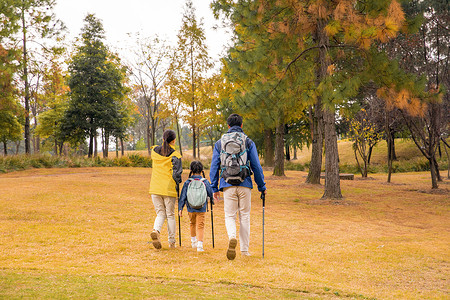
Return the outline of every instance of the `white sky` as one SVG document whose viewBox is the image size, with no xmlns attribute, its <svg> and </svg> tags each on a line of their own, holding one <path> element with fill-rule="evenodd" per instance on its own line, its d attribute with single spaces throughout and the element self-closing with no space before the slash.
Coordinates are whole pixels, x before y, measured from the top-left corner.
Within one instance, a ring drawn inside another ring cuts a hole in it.
<svg viewBox="0 0 450 300">
<path fill-rule="evenodd" d="M 79 35 L 84 24 L 83 20 L 88 13 L 92 13 L 102 21 L 105 31 L 107 44 L 125 58 L 127 51 L 135 40 L 134 35 L 139 32 L 142 37 L 152 37 L 156 35 L 168 40 L 170 44 L 175 45 L 177 40 L 176 36 L 181 26 L 182 15 L 184 10 L 185 0 L 63 0 L 58 0 L 54 10 L 57 18 L 64 22 L 68 30 L 67 37 L 69 42 Z M 192 0 L 196 11 L 197 20 L 203 19 L 206 41 L 211 57 L 217 60 L 223 52 L 224 46 L 229 42 L 229 36 L 224 29 L 214 30 L 213 26 L 221 23 L 214 18 L 210 5 L 211 0 Z M 132 38 L 127 34 L 132 33 Z"/>
</svg>

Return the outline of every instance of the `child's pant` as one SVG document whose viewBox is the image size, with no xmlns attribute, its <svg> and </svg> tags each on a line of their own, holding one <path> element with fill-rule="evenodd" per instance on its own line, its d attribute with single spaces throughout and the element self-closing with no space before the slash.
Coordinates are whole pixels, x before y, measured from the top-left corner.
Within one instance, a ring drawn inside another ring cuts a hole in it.
<svg viewBox="0 0 450 300">
<path fill-rule="evenodd" d="M 176 198 L 167 196 L 156 195 L 152 194 L 152 199 L 155 209 L 157 216 L 154 223 L 154 228 L 160 232 L 165 220 L 167 219 L 168 237 L 169 243 L 175 243 L 176 227 L 175 212 L 174 214 Z"/>
<path fill-rule="evenodd" d="M 189 212 L 190 225 L 190 229 L 191 237 L 197 237 L 197 240 L 203 242 L 204 233 L 205 217 L 206 212 Z"/>
</svg>

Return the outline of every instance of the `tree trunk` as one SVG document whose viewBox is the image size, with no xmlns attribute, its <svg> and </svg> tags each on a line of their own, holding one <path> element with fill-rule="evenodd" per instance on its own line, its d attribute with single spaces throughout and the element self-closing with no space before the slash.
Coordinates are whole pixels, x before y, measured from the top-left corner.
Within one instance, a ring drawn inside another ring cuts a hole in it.
<svg viewBox="0 0 450 300">
<path fill-rule="evenodd" d="M 322 107 L 320 98 L 318 98 L 316 103 L 314 106 L 314 113 L 311 106 L 309 110 L 311 131 L 312 137 L 311 135 L 312 145 L 311 160 L 307 177 L 306 182 L 312 184 L 320 184 L 320 177 L 322 166 L 323 139 L 322 112 Z"/>
<path fill-rule="evenodd" d="M 178 119 L 178 117 L 176 117 L 177 129 L 178 142 L 179 146 L 179 151 L 182 156 L 183 154 L 182 149 L 181 136 L 179 124 Z"/>
<path fill-rule="evenodd" d="M 364 175 L 364 173 L 358 158 L 357 155 L 357 145 L 355 144 L 354 143 L 353 148 L 355 157 L 358 167 L 360 170 L 362 177 L 364 177 L 363 173 Z"/>
<path fill-rule="evenodd" d="M 200 129 L 201 128 L 197 127 L 197 146 L 198 152 L 197 150 L 198 158 L 199 159 L 201 159 L 200 154 Z"/>
<path fill-rule="evenodd" d="M 117 136 L 115 140 L 115 144 L 116 158 L 120 157 L 119 156 L 119 150 L 118 152 L 119 145 Z"/>
<path fill-rule="evenodd" d="M 195 159 L 197 157 L 196 154 L 196 131 L 195 124 L 193 124 L 192 132 L 193 136 L 192 140 L 193 142 L 193 158 Z"/>
<path fill-rule="evenodd" d="M 367 161 L 367 166 L 371 165 L 370 164 L 371 157 L 374 146 L 374 145 L 370 146 L 369 147 L 369 151 Z"/>
<path fill-rule="evenodd" d="M 450 159 L 449 152 L 448 152 L 446 143 L 444 141 L 444 148 L 447 158 L 447 167 L 448 165 L 447 169 L 448 173 L 447 171 L 447 179 L 450 179 Z"/>
<path fill-rule="evenodd" d="M 104 147 L 103 152 L 104 150 L 103 156 L 104 158 L 108 158 L 109 152 L 109 133 L 105 132 L 104 143 Z"/>
<path fill-rule="evenodd" d="M 151 123 L 151 145 L 155 145 L 156 143 L 156 132 L 155 123 L 156 123 L 154 118 L 152 116 Z"/>
<path fill-rule="evenodd" d="M 285 124 L 282 123 L 278 124 L 276 129 L 275 150 L 275 155 L 274 168 L 273 175 L 278 176 L 285 176 L 284 169 L 284 160 L 285 162 L 284 155 L 284 125 Z"/>
<path fill-rule="evenodd" d="M 123 158 L 124 154 L 124 149 L 125 151 L 124 146 L 123 138 L 121 136 L 120 140 L 121 148 L 121 155 Z"/>
<path fill-rule="evenodd" d="M 286 141 L 285 146 L 285 151 L 286 155 L 285 153 L 286 158 L 284 158 L 288 161 L 292 160 L 291 159 L 290 154 L 290 148 L 288 143 Z"/>
<path fill-rule="evenodd" d="M 388 163 L 388 175 L 387 182 L 390 183 L 391 181 L 392 168 L 393 156 L 393 147 L 391 135 L 389 128 L 386 131 L 387 136 L 386 141 L 387 139 L 388 155 L 387 153 Z"/>
<path fill-rule="evenodd" d="M 288 162 L 289 161 L 291 160 L 290 149 L 290 144 L 288 140 L 286 140 L 285 143 L 285 158 Z M 285 128 L 285 136 L 287 136 L 289 132 L 289 127 L 286 123 Z"/>
<path fill-rule="evenodd" d="M 97 132 L 96 130 L 93 134 L 94 138 L 94 157 L 97 157 L 98 155 L 98 139 Z"/>
<path fill-rule="evenodd" d="M 293 160 L 297 160 L 298 159 L 297 154 L 297 147 L 295 143 L 293 146 Z"/>
<path fill-rule="evenodd" d="M 437 189 L 438 187 L 437 179 L 436 168 L 434 162 L 434 160 L 435 159 L 431 158 L 429 160 L 430 165 L 430 169 L 432 184 L 432 189 Z"/>
<path fill-rule="evenodd" d="M 339 167 L 339 162 L 337 142 L 337 138 L 335 126 L 335 117 L 334 112 L 325 109 L 323 112 L 323 116 L 325 128 L 325 190 L 322 199 L 341 199 L 342 197 L 340 186 Z"/>
<path fill-rule="evenodd" d="M 264 134 L 265 151 L 264 158 L 264 166 L 267 167 L 273 167 L 274 165 L 274 156 L 273 137 L 273 133 L 271 129 L 265 129 Z"/>
<path fill-rule="evenodd" d="M 89 140 L 89 144 L 88 157 L 91 158 L 93 154 L 93 150 L 94 136 L 93 131 L 94 130 L 90 129 Z M 91 123 L 92 125 L 92 122 Z"/>
<path fill-rule="evenodd" d="M 64 155 L 67 156 L 67 150 L 65 146 L 64 148 L 64 144 L 62 141 L 59 145 L 59 156 L 62 156 L 63 152 L 63 147 L 65 151 L 64 150 Z"/>
<path fill-rule="evenodd" d="M 29 88 L 28 75 L 28 69 L 27 38 L 26 33 L 27 31 L 25 21 L 25 7 L 22 7 L 21 14 L 22 22 L 23 44 L 23 72 L 25 96 L 24 95 L 25 105 L 25 123 L 24 128 L 25 150 L 26 155 L 31 153 L 30 136 L 30 120 L 29 116 L 30 112 L 30 102 L 29 104 L 30 98 Z"/>
<path fill-rule="evenodd" d="M 435 154 L 434 153 L 433 158 L 435 169 L 436 174 L 438 182 L 442 182 L 442 178 L 440 174 L 439 168 L 439 164 L 437 162 Z"/>
<path fill-rule="evenodd" d="M 392 150 L 391 154 L 392 158 L 393 161 L 397 161 L 397 158 L 395 148 L 395 132 L 391 132 L 390 137 L 391 135 L 391 152 Z"/>
<path fill-rule="evenodd" d="M 3 142 L 4 148 L 4 155 L 7 156 L 7 142 L 5 141 Z"/>
<path fill-rule="evenodd" d="M 151 155 L 151 147 L 154 145 L 151 142 L 150 122 L 150 116 L 147 116 L 146 125 L 146 141 L 147 145 L 148 155 Z M 148 114 L 150 114 L 150 110 L 149 109 Z"/>
</svg>

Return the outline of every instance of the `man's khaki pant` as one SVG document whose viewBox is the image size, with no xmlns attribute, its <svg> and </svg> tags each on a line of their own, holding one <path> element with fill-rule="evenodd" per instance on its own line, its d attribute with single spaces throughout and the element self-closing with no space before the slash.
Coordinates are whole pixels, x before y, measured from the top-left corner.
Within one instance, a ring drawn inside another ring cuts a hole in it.
<svg viewBox="0 0 450 300">
<path fill-rule="evenodd" d="M 174 243 L 176 242 L 175 238 L 176 234 L 176 223 L 174 210 L 175 208 L 176 198 L 167 196 L 156 195 L 152 194 L 152 199 L 155 209 L 157 216 L 154 223 L 154 229 L 160 232 L 165 220 L 167 219 L 168 235 L 168 239 L 169 243 Z"/>
<path fill-rule="evenodd" d="M 251 189 L 246 187 L 236 186 L 232 186 L 223 189 L 224 198 L 225 223 L 229 239 L 236 238 L 236 218 L 238 211 L 240 224 L 239 234 L 240 252 L 247 252 L 249 248 L 250 232 L 250 221 L 251 199 Z"/>
</svg>

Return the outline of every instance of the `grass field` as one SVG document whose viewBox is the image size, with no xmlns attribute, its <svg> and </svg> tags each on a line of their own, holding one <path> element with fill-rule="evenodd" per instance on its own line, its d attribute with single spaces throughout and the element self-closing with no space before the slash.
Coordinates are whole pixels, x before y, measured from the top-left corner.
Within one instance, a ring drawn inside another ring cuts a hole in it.
<svg viewBox="0 0 450 300">
<path fill-rule="evenodd" d="M 450 298 L 449 283 L 450 217 L 449 180 L 444 181 L 438 193 L 429 191 L 429 173 L 396 174 L 393 184 L 385 184 L 385 175 L 374 175 L 366 180 L 342 181 L 343 202 L 318 202 L 324 187 L 304 184 L 305 172 L 289 171 L 284 179 L 276 178 L 266 172 L 266 180 L 269 191 L 265 211 L 265 258 L 261 258 L 262 246 L 262 207 L 257 192 L 253 190 L 250 257 L 237 256 L 234 261 L 228 261 L 225 255 L 227 244 L 223 214 L 223 201 L 214 207 L 215 249 L 211 242 L 211 222 L 208 216 L 206 225 L 205 252 L 198 254 L 189 247 L 188 218 L 182 218 L 182 248 L 168 249 L 166 229 L 162 232 L 163 250 L 155 250 L 148 242 L 155 215 L 152 203 L 147 192 L 151 174 L 149 168 L 80 168 L 76 169 L 34 169 L 0 175 L 0 299 L 130 298 L 175 299 L 275 299 L 279 298 L 310 299 L 446 299 Z"/>
</svg>

